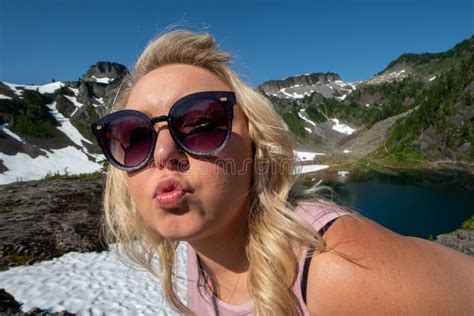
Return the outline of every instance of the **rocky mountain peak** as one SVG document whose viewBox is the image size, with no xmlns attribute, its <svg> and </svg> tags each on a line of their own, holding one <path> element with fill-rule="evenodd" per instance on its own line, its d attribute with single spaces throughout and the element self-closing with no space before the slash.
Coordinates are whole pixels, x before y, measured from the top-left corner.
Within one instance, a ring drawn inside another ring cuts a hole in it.
<svg viewBox="0 0 474 316">
<path fill-rule="evenodd" d="M 83 75 L 81 79 L 85 81 L 90 81 L 102 83 L 109 83 L 118 78 L 122 78 L 128 74 L 128 69 L 123 65 L 118 63 L 112 62 L 100 61 L 91 66 L 87 72 Z"/>
<path fill-rule="evenodd" d="M 93 105 L 91 104 L 100 105 L 104 105 L 102 104 L 110 105 L 108 101 L 113 100 L 117 87 L 121 84 L 122 80 L 129 72 L 127 68 L 123 65 L 115 62 L 100 61 L 91 66 L 76 85 L 78 89 L 78 93 L 77 100 L 84 104 Z"/>
<path fill-rule="evenodd" d="M 280 98 L 291 99 L 299 99 L 317 92 L 327 98 L 335 97 L 343 99 L 346 95 L 355 89 L 355 86 L 350 83 L 343 81 L 339 75 L 335 73 L 328 72 L 326 73 L 316 73 L 294 76 L 279 80 L 270 80 L 256 87 L 259 90 L 269 96 L 272 95 Z"/>
<path fill-rule="evenodd" d="M 329 72 L 327 73 L 317 73 L 307 74 L 295 76 L 291 76 L 284 79 L 278 80 L 272 80 L 265 82 L 257 87 L 268 95 L 276 93 L 282 89 L 289 88 L 297 86 L 309 86 L 325 84 L 338 80 L 342 80 L 338 74 Z"/>
</svg>

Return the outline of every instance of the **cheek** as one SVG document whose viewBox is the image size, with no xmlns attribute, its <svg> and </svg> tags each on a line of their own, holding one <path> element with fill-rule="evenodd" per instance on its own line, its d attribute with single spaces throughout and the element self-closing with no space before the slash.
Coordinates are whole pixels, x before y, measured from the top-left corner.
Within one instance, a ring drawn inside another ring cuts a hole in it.
<svg viewBox="0 0 474 316">
<path fill-rule="evenodd" d="M 201 231 L 210 234 L 220 231 L 226 231 L 236 223 L 241 221 L 247 213 L 248 205 L 248 193 L 250 189 L 250 176 L 242 172 L 242 174 L 229 172 L 230 168 L 226 168 L 213 163 L 207 163 L 207 166 L 201 166 L 212 172 L 199 177 L 197 181 L 199 190 L 195 192 L 193 204 L 198 206 L 201 216 L 196 220 L 196 224 L 202 225 Z"/>
<path fill-rule="evenodd" d="M 149 193 L 145 188 L 147 187 L 147 177 L 140 175 L 142 174 L 138 174 L 132 177 L 124 175 L 126 180 L 127 185 L 132 198 L 136 206 L 141 214 L 143 215 L 144 211 L 148 210 L 151 206 L 149 205 L 149 201 L 151 201 L 151 197 L 148 197 Z"/>
<path fill-rule="evenodd" d="M 244 178 L 251 177 L 253 165 L 252 144 L 249 136 L 246 133 L 238 132 L 233 134 L 229 142 L 225 147 L 220 154 L 219 158 L 227 162 L 227 172 L 236 178 Z"/>
<path fill-rule="evenodd" d="M 212 180 L 216 182 L 214 189 L 217 189 L 225 194 L 229 197 L 235 197 L 235 195 L 241 195 L 247 192 L 250 188 L 250 184 L 252 175 L 253 161 L 252 155 L 251 142 L 249 138 L 243 137 L 243 135 L 235 133 L 231 137 L 229 141 L 222 151 L 218 153 L 214 162 L 207 165 L 213 169 L 213 175 L 217 175 Z"/>
</svg>

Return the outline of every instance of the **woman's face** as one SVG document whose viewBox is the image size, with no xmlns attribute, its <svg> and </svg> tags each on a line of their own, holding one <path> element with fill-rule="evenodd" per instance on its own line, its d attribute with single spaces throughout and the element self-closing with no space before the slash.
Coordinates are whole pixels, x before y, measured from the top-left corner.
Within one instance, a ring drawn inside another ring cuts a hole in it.
<svg viewBox="0 0 474 316">
<path fill-rule="evenodd" d="M 223 149 L 212 157 L 204 158 L 190 155 L 179 150 L 172 138 L 165 122 L 159 122 L 154 126 L 159 131 L 152 162 L 150 166 L 132 174 L 124 174 L 132 197 L 140 213 L 147 225 L 166 238 L 177 240 L 197 241 L 235 233 L 246 224 L 252 168 L 252 148 L 246 120 L 238 105 L 235 105 L 231 136 Z M 151 117 L 167 115 L 172 105 L 181 98 L 192 93 L 203 91 L 232 91 L 229 87 L 209 71 L 196 66 L 180 64 L 173 64 L 157 68 L 138 81 L 131 91 L 126 108 L 141 111 Z M 170 180 L 174 183 L 178 182 L 184 190 L 178 199 L 169 200 L 165 193 L 161 195 L 163 180 Z"/>
</svg>

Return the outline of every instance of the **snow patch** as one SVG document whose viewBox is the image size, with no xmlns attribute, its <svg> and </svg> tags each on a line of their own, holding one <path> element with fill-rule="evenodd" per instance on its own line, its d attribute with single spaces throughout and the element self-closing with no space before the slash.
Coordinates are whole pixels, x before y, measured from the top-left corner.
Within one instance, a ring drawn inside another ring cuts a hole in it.
<svg viewBox="0 0 474 316">
<path fill-rule="evenodd" d="M 389 77 L 397 77 L 405 73 L 406 71 L 403 69 L 397 72 L 393 72 L 389 74 Z"/>
<path fill-rule="evenodd" d="M 287 92 L 286 93 L 286 88 L 283 88 L 279 91 L 282 93 L 288 97 L 286 98 L 299 99 L 304 98 L 304 95 L 296 93 L 297 92 L 294 92 L 291 94 Z"/>
<path fill-rule="evenodd" d="M 298 113 L 298 116 L 305 121 L 313 126 L 316 126 L 316 124 L 312 121 L 305 117 L 305 109 L 301 109 Z"/>
<path fill-rule="evenodd" d="M 2 131 L 11 137 L 20 142 L 24 143 L 24 140 L 19 136 L 11 131 L 7 128 L 8 124 L 2 124 L 4 125 L 0 125 L 0 130 Z"/>
<path fill-rule="evenodd" d="M 18 153 L 15 155 L 7 155 L 0 152 L 0 158 L 8 170 L 1 174 L 0 184 L 5 184 L 21 180 L 27 181 L 30 180 L 37 180 L 45 177 L 49 173 L 67 173 L 71 174 L 90 173 L 101 170 L 102 165 L 90 160 L 89 156 L 96 157 L 101 157 L 101 155 L 89 155 L 78 149 L 72 146 L 59 149 L 53 149 L 50 151 L 42 150 L 46 155 L 41 155 L 35 158 L 23 153 Z"/>
<path fill-rule="evenodd" d="M 73 103 L 73 105 L 79 108 L 83 106 L 85 105 L 83 104 L 79 102 L 78 102 L 76 97 L 69 96 L 65 96 L 67 99 Z"/>
<path fill-rule="evenodd" d="M 281 88 L 283 89 L 280 89 L 281 94 L 282 93 L 289 98 L 290 97 L 292 97 L 292 95 L 286 92 L 286 88 Z"/>
<path fill-rule="evenodd" d="M 2 83 L 9 87 L 16 95 L 21 96 L 23 91 L 18 89 L 20 86 L 21 88 L 21 86 L 2 81 Z"/>
<path fill-rule="evenodd" d="M 79 89 L 68 87 L 75 95 L 77 97 L 79 93 Z"/>
<path fill-rule="evenodd" d="M 352 83 L 343 81 L 341 80 L 336 80 L 333 82 L 341 88 L 345 90 L 350 91 L 355 90 L 355 86 Z M 351 89 L 347 89 L 347 86 L 351 87 L 349 88 Z"/>
<path fill-rule="evenodd" d="M 20 307 L 25 312 L 36 306 L 54 313 L 63 310 L 79 315 L 172 315 L 176 313 L 166 301 L 162 292 L 160 282 L 148 271 L 134 264 L 124 265 L 116 256 L 113 250 L 83 253 L 71 252 L 53 260 L 45 261 L 29 266 L 14 267 L 0 273 L 0 287 L 13 295 L 15 299 L 25 303 Z M 182 301 L 186 303 L 186 244 L 181 242 L 177 249 L 177 292 Z"/>
<path fill-rule="evenodd" d="M 104 78 L 98 78 L 94 76 L 91 76 L 91 80 L 92 78 L 95 82 L 104 84 L 108 84 L 115 80 L 114 78 L 102 77 Z"/>
<path fill-rule="evenodd" d="M 65 97 L 70 101 L 71 101 L 76 108 L 73 112 L 74 113 L 71 113 L 70 117 L 74 116 L 78 109 L 84 106 L 85 105 L 77 101 L 77 98 L 75 97 L 65 95 L 64 97 Z"/>
<path fill-rule="evenodd" d="M 69 119 L 65 117 L 58 111 L 56 107 L 57 103 L 55 102 L 45 105 L 50 109 L 50 113 L 53 115 L 56 121 L 61 124 L 57 128 L 65 134 L 77 145 L 81 147 L 84 145 L 83 142 L 87 143 L 92 145 L 93 143 L 81 135 L 81 134 L 72 124 Z"/>
<path fill-rule="evenodd" d="M 103 97 L 99 98 L 94 97 L 94 100 L 99 104 L 93 103 L 92 104 L 93 107 L 97 107 L 105 104 L 104 103 Z"/>
<path fill-rule="evenodd" d="M 314 172 L 326 169 L 330 166 L 326 165 L 319 165 L 316 164 L 312 165 L 305 165 L 295 166 L 295 168 L 293 171 L 294 174 L 302 174 Z"/>
<path fill-rule="evenodd" d="M 332 129 L 340 133 L 351 135 L 355 130 L 347 125 L 340 123 L 339 124 L 339 120 L 335 118 L 332 118 L 334 119 L 330 119 L 335 123 L 332 127 Z"/>
<path fill-rule="evenodd" d="M 312 130 L 310 128 L 306 127 L 304 127 L 305 129 L 308 133 L 312 133 Z"/>
<path fill-rule="evenodd" d="M 13 99 L 11 97 L 1 94 L 0 95 L 0 99 Z"/>
<path fill-rule="evenodd" d="M 437 77 L 438 76 L 434 76 L 428 80 L 430 81 L 430 82 L 435 80 Z"/>
<path fill-rule="evenodd" d="M 341 80 L 335 80 L 334 83 L 339 86 L 341 87 L 345 86 L 345 82 Z"/>
<path fill-rule="evenodd" d="M 346 177 L 349 173 L 349 171 L 338 171 L 338 175 L 342 177 Z"/>
<path fill-rule="evenodd" d="M 51 94 L 55 92 L 62 87 L 66 85 L 65 84 L 59 81 L 43 85 L 19 85 L 2 82 L 6 85 L 11 89 L 18 95 L 22 95 L 22 91 L 18 89 L 20 88 L 28 90 L 38 91 L 39 93 L 44 94 L 46 93 Z"/>
<path fill-rule="evenodd" d="M 345 98 L 346 98 L 348 94 L 345 94 L 339 97 L 337 97 L 335 98 L 341 101 L 345 100 Z"/>
<path fill-rule="evenodd" d="M 367 83 L 372 84 L 376 84 L 393 81 L 399 79 L 403 79 L 407 77 L 408 75 L 407 70 L 403 69 L 399 71 L 390 72 L 392 73 L 378 75 L 367 81 Z"/>
<path fill-rule="evenodd" d="M 297 151 L 293 151 L 293 153 L 298 160 L 314 160 L 316 156 L 324 156 L 325 154 L 326 153 L 309 152 Z"/>
<path fill-rule="evenodd" d="M 351 88 L 352 90 L 356 90 L 357 84 L 358 83 L 353 82 L 349 82 L 347 83 Z"/>
</svg>

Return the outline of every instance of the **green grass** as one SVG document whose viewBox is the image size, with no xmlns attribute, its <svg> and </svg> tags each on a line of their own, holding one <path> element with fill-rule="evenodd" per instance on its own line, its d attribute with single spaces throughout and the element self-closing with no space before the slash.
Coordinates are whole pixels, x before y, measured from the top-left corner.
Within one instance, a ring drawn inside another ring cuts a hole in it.
<svg viewBox="0 0 474 316">
<path fill-rule="evenodd" d="M 313 106 L 312 107 L 308 107 L 306 110 L 306 113 L 311 120 L 317 123 L 322 123 L 326 121 L 326 117 L 319 111 L 317 107 Z"/>
<path fill-rule="evenodd" d="M 54 173 L 49 172 L 45 177 L 46 180 L 56 181 L 57 180 L 76 180 L 91 181 L 95 181 L 103 179 L 105 179 L 105 173 L 101 171 L 99 171 L 92 173 L 85 173 L 73 175 L 69 174 L 66 169 L 64 174 L 61 174 L 58 170 Z"/>
<path fill-rule="evenodd" d="M 15 124 L 12 129 L 12 130 L 21 134 L 31 136 L 35 138 L 49 138 L 58 137 L 60 134 L 55 125 L 48 121 L 36 120 L 35 119 L 23 114 L 22 114 L 16 118 Z"/>
<path fill-rule="evenodd" d="M 474 214 L 470 219 L 466 220 L 461 226 L 462 229 L 469 230 L 474 230 Z"/>
<path fill-rule="evenodd" d="M 305 123 L 304 122 L 298 115 L 295 111 L 284 113 L 281 114 L 285 122 L 288 126 L 288 127 L 295 137 L 300 140 L 305 139 L 307 138 L 308 134 L 304 127 L 305 127 Z"/>
<path fill-rule="evenodd" d="M 424 155 L 422 151 L 412 148 L 408 146 L 405 146 L 389 154 L 382 160 L 384 164 L 392 166 L 407 167 L 421 167 L 425 164 Z"/>
<path fill-rule="evenodd" d="M 22 93 L 22 98 L 18 98 L 3 100 L 0 101 L 0 121 L 8 122 L 11 127 L 12 131 L 16 132 L 23 135 L 27 135 L 36 138 L 51 138 L 59 136 L 61 134 L 56 127 L 58 124 L 50 112 L 48 107 L 45 105 L 53 101 L 50 97 L 43 95 L 36 91 L 26 90 Z"/>
</svg>

